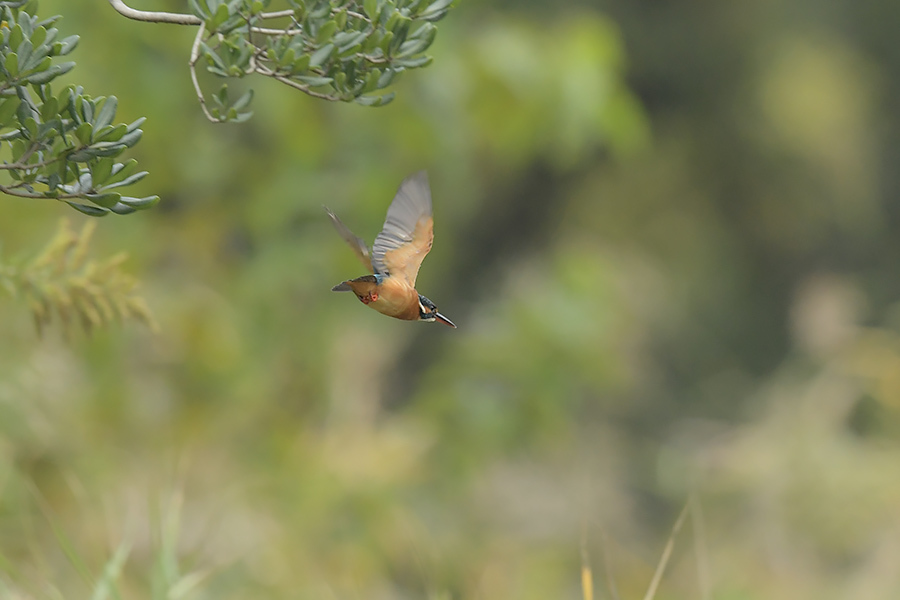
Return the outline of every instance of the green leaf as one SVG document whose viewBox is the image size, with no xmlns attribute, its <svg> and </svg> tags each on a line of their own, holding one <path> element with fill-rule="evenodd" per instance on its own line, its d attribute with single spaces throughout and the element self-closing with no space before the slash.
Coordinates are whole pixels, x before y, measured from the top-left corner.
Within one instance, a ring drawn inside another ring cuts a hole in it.
<svg viewBox="0 0 900 600">
<path fill-rule="evenodd" d="M 293 64 L 291 69 L 292 73 L 298 73 L 305 72 L 309 69 L 310 63 L 310 55 L 304 54 L 295 60 Z"/>
<path fill-rule="evenodd" d="M 331 9 L 330 2 L 314 2 L 314 8 L 310 11 L 308 15 L 310 19 L 322 19 L 330 13 Z"/>
<path fill-rule="evenodd" d="M 126 204 L 122 203 L 118 203 L 111 207 L 111 211 L 119 215 L 125 215 L 130 214 L 136 212 L 136 209 Z"/>
<path fill-rule="evenodd" d="M 19 98 L 15 97 L 10 97 L 8 98 L 4 98 L 0 104 L 0 128 L 5 128 L 10 124 L 21 102 Z"/>
<path fill-rule="evenodd" d="M 321 45 L 330 40 L 339 27 L 335 20 L 329 20 L 320 27 L 316 36 L 315 41 L 316 45 Z"/>
<path fill-rule="evenodd" d="M 395 66 L 407 68 L 418 68 L 426 66 L 433 62 L 433 57 L 429 56 L 424 56 L 416 58 L 397 58 L 392 61 Z"/>
<path fill-rule="evenodd" d="M 206 25 L 207 30 L 214 33 L 219 27 L 227 21 L 230 15 L 227 5 L 223 4 L 216 9 L 215 13 L 211 18 L 207 20 Z"/>
<path fill-rule="evenodd" d="M 348 14 L 346 9 L 341 9 L 335 16 L 335 21 L 337 25 L 337 30 L 343 30 L 346 26 Z"/>
<path fill-rule="evenodd" d="M 42 85 L 67 72 L 73 68 L 75 64 L 74 62 L 68 62 L 51 66 L 49 69 L 29 76 L 24 80 L 33 85 Z"/>
<path fill-rule="evenodd" d="M 9 47 L 15 52 L 24 39 L 24 34 L 21 25 L 17 24 L 11 29 L 9 36 Z"/>
<path fill-rule="evenodd" d="M 394 10 L 390 16 L 384 26 L 385 30 L 390 32 L 394 31 L 396 27 L 402 16 L 399 11 Z"/>
<path fill-rule="evenodd" d="M 18 119 L 20 124 L 24 123 L 26 121 L 31 118 L 34 118 L 34 114 L 29 102 L 27 100 L 27 94 L 20 94 L 20 98 L 22 101 L 18 107 L 16 115 Z"/>
<path fill-rule="evenodd" d="M 28 39 L 24 39 L 17 50 L 18 58 L 18 68 L 20 72 L 28 71 L 31 67 L 30 60 L 33 55 L 33 47 L 31 41 Z"/>
<path fill-rule="evenodd" d="M 38 128 L 36 120 L 32 117 L 28 117 L 23 124 L 25 129 L 28 133 L 29 139 L 34 140 L 37 138 L 37 128 Z"/>
<path fill-rule="evenodd" d="M 392 31 L 394 35 L 387 53 L 392 55 L 405 42 L 410 28 L 411 21 L 407 17 L 402 17 L 395 26 Z"/>
<path fill-rule="evenodd" d="M 81 204 L 69 201 L 66 201 L 67 204 L 78 211 L 89 216 L 98 217 L 106 216 L 109 211 L 99 207 Z"/>
<path fill-rule="evenodd" d="M 109 183 L 103 187 L 103 191 L 131 185 L 143 179 L 149 173 L 146 171 L 142 171 L 123 178 L 119 181 L 115 181 L 116 175 L 111 176 Z"/>
<path fill-rule="evenodd" d="M 382 39 L 382 33 L 375 29 L 368 35 L 362 46 L 361 51 L 364 53 L 369 53 L 376 49 L 379 45 Z"/>
<path fill-rule="evenodd" d="M 37 65 L 33 67 L 29 67 L 29 70 L 34 70 L 40 73 L 45 71 L 49 69 L 52 64 L 52 59 L 48 56 L 46 56 L 42 59 L 41 59 Z"/>
<path fill-rule="evenodd" d="M 105 183 L 110 178 L 113 166 L 113 159 L 109 158 L 100 158 L 91 168 L 91 173 L 95 188 L 98 187 Z"/>
<path fill-rule="evenodd" d="M 363 9 L 366 15 L 371 19 L 375 21 L 377 17 L 377 0 L 364 0 L 363 5 Z"/>
<path fill-rule="evenodd" d="M 378 89 L 382 89 L 388 86 L 393 80 L 395 76 L 396 71 L 392 69 L 387 69 L 381 76 L 378 81 L 377 86 Z"/>
<path fill-rule="evenodd" d="M 126 147 L 120 144 L 114 144 L 109 146 L 93 146 L 83 149 L 83 154 L 92 158 L 116 156 L 122 153 Z"/>
<path fill-rule="evenodd" d="M 346 87 L 347 77 L 346 73 L 341 71 L 342 72 L 337 72 L 334 78 L 334 88 L 340 91 L 345 91 Z"/>
<path fill-rule="evenodd" d="M 146 117 L 141 117 L 136 120 L 130 124 L 129 124 L 127 128 L 127 132 L 130 133 L 136 130 L 146 121 Z"/>
<path fill-rule="evenodd" d="M 249 90 L 244 94 L 232 105 L 235 110 L 240 111 L 244 110 L 251 102 L 253 98 L 253 90 Z"/>
<path fill-rule="evenodd" d="M 417 16 L 421 18 L 430 21 L 438 20 L 444 16 L 453 0 L 436 0 Z"/>
<path fill-rule="evenodd" d="M 211 65 L 214 66 L 223 72 L 227 72 L 228 67 L 222 59 L 208 45 L 203 42 L 200 42 L 199 47 Z"/>
<path fill-rule="evenodd" d="M 386 56 L 389 51 L 390 46 L 393 40 L 394 35 L 391 31 L 387 31 L 384 35 L 379 43 L 379 47 Z"/>
<path fill-rule="evenodd" d="M 362 90 L 363 93 L 367 93 L 379 88 L 377 86 L 379 81 L 382 74 L 379 68 L 374 68 L 367 74 L 365 84 Z"/>
<path fill-rule="evenodd" d="M 98 111 L 93 123 L 94 128 L 99 131 L 111 123 L 115 115 L 117 108 L 117 98 L 114 96 L 109 96 L 104 102 L 99 111 Z"/>
<path fill-rule="evenodd" d="M 204 20 L 208 20 L 211 16 L 207 5 L 204 0 L 189 0 L 189 5 L 192 13 Z"/>
<path fill-rule="evenodd" d="M 223 84 L 219 91 L 214 94 L 213 97 L 214 101 L 221 106 L 226 106 L 228 98 L 227 89 L 227 84 Z"/>
<path fill-rule="evenodd" d="M 30 39 L 34 47 L 40 46 L 47 38 L 47 29 L 42 26 L 36 28 L 32 34 Z"/>
<path fill-rule="evenodd" d="M 80 39 L 80 37 L 76 35 L 72 35 L 65 38 L 54 45 L 53 52 L 56 55 L 65 55 L 71 52 L 77 45 Z"/>
<path fill-rule="evenodd" d="M 127 133 L 127 126 L 121 123 L 114 126 L 108 126 L 96 133 L 94 137 L 94 142 L 117 142 Z"/>
<path fill-rule="evenodd" d="M 140 198 L 136 198 L 124 196 L 121 198 L 121 202 L 133 208 L 140 210 L 152 207 L 158 203 L 160 198 L 156 195 L 151 196 Z"/>
<path fill-rule="evenodd" d="M 383 106 L 391 102 L 396 94 L 392 92 L 383 96 L 361 96 L 355 99 L 355 102 L 364 106 L 369 106 L 374 107 Z"/>
<path fill-rule="evenodd" d="M 313 53 L 310 58 L 310 67 L 317 67 L 323 64 L 331 55 L 334 49 L 334 45 L 330 43 L 320 48 Z"/>
<path fill-rule="evenodd" d="M 424 39 L 415 39 L 403 43 L 398 50 L 395 56 L 401 58 L 409 57 L 420 53 L 427 49 L 431 42 L 430 40 Z"/>
<path fill-rule="evenodd" d="M 89 123 L 93 123 L 95 104 L 88 96 L 81 96 L 76 102 L 84 121 Z"/>
<path fill-rule="evenodd" d="M 118 140 L 119 144 L 129 148 L 133 146 L 141 139 L 143 132 L 141 129 L 136 129 L 128 132 Z"/>
<path fill-rule="evenodd" d="M 134 159 L 130 159 L 124 163 L 114 163 L 111 171 L 111 175 L 107 182 L 107 187 L 116 183 L 124 181 L 133 174 L 137 166 L 137 161 Z M 148 173 L 142 172 L 144 176 Z"/>
<path fill-rule="evenodd" d="M 358 32 L 340 33 L 336 35 L 334 40 L 339 52 L 343 54 L 348 53 L 349 50 L 354 49 L 354 51 L 359 49 L 368 36 L 368 32 Z"/>
<path fill-rule="evenodd" d="M 312 87 L 317 87 L 330 84 L 333 80 L 329 77 L 309 76 L 297 76 L 296 79 Z"/>
<path fill-rule="evenodd" d="M 108 193 L 96 194 L 86 194 L 85 197 L 95 204 L 104 208 L 111 209 L 114 205 L 118 203 L 121 196 L 118 192 L 109 192 Z"/>
<path fill-rule="evenodd" d="M 4 64 L 5 68 L 9 73 L 11 77 L 15 78 L 19 74 L 18 65 L 18 55 L 14 52 L 10 52 L 6 57 Z"/>
<path fill-rule="evenodd" d="M 12 147 L 11 149 L 13 162 L 17 162 L 24 153 L 25 151 L 25 144 L 21 139 L 17 139 L 12 143 Z"/>
<path fill-rule="evenodd" d="M 288 48 L 285 52 L 277 62 L 280 68 L 284 68 L 289 66 L 295 61 L 296 57 L 295 52 L 293 48 Z"/>
<path fill-rule="evenodd" d="M 92 123 L 84 122 L 79 125 L 75 130 L 75 135 L 81 144 L 86 146 L 90 144 L 92 140 L 93 128 Z"/>
</svg>

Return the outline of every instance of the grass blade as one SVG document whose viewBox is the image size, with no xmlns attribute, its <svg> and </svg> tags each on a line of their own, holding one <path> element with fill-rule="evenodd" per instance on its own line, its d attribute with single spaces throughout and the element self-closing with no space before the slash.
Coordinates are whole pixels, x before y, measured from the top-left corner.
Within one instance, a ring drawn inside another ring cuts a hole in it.
<svg viewBox="0 0 900 600">
<path fill-rule="evenodd" d="M 674 541 L 686 518 L 690 507 L 690 501 L 685 504 L 674 526 L 665 546 L 664 550 L 655 572 L 649 588 L 643 600 L 652 600 L 654 597 L 674 547 Z"/>
</svg>

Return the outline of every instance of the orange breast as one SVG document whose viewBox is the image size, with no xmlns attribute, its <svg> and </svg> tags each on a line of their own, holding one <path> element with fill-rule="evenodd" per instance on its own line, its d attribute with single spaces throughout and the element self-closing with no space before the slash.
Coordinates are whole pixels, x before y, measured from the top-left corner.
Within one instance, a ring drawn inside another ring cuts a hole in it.
<svg viewBox="0 0 900 600">
<path fill-rule="evenodd" d="M 381 313 L 396 318 L 406 320 L 419 320 L 419 310 L 418 295 L 415 289 L 402 278 L 396 277 L 387 277 L 377 289 L 378 297 L 376 301 L 370 303 L 369 306 Z"/>
</svg>

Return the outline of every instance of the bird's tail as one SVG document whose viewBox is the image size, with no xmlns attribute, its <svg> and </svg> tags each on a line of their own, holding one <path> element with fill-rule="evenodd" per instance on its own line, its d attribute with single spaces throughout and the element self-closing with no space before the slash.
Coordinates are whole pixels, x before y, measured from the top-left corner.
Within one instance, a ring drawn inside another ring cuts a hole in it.
<svg viewBox="0 0 900 600">
<path fill-rule="evenodd" d="M 332 291 L 337 292 L 339 292 L 352 291 L 352 290 L 347 281 L 345 281 L 337 285 L 332 288 Z"/>
</svg>

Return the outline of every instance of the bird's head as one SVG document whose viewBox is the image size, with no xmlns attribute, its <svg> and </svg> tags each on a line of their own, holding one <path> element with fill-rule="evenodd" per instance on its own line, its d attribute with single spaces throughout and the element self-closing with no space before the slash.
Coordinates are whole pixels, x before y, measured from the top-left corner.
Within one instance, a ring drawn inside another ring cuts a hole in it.
<svg viewBox="0 0 900 600">
<path fill-rule="evenodd" d="M 429 299 L 419 293 L 419 320 L 429 322 L 438 321 L 456 329 L 456 325 L 449 319 L 440 313 L 434 303 Z"/>
</svg>

